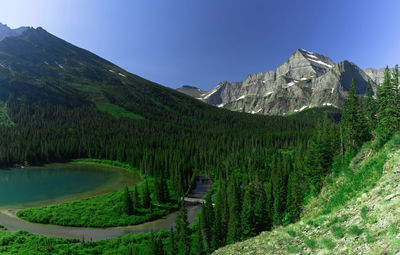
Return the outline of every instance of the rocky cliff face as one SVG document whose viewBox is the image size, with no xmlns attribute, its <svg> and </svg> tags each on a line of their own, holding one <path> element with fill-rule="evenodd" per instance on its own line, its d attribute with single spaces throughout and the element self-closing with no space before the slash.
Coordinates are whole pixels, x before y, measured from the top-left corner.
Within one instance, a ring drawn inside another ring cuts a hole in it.
<svg viewBox="0 0 400 255">
<path fill-rule="evenodd" d="M 385 68 L 377 69 L 371 68 L 368 68 L 364 69 L 364 72 L 370 77 L 373 82 L 377 84 L 381 84 L 382 83 L 384 78 Z M 394 69 L 393 68 L 389 68 L 389 69 L 392 73 Z"/>
<path fill-rule="evenodd" d="M 329 58 L 320 54 L 307 51 L 302 49 L 297 49 L 276 71 L 272 71 L 248 75 L 245 81 L 239 82 L 233 82 L 223 81 L 213 90 L 195 96 L 200 100 L 213 105 L 226 108 L 230 110 L 246 112 L 256 114 L 275 115 L 279 115 L 301 111 L 307 108 L 319 106 L 330 105 L 342 108 L 352 79 L 356 80 L 355 81 L 358 94 L 364 94 L 366 90 L 367 80 L 371 80 L 374 91 L 376 91 L 376 83 L 381 81 L 381 75 L 380 70 L 367 69 L 364 71 L 354 64 L 348 61 L 343 61 L 336 64 Z"/>
</svg>

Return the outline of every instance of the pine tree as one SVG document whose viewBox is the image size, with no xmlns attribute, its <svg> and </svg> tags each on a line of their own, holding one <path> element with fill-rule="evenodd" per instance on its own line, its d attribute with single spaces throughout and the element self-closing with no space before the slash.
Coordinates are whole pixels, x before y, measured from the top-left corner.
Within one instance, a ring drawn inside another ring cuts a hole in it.
<svg viewBox="0 0 400 255">
<path fill-rule="evenodd" d="M 299 174 L 301 173 L 300 169 L 295 169 L 290 175 L 289 173 L 288 185 L 287 206 L 286 204 L 287 211 L 290 216 L 290 217 L 289 221 L 294 222 L 300 218 L 300 215 L 303 204 L 304 194 L 304 186 L 303 177 Z"/>
<path fill-rule="evenodd" d="M 400 66 L 396 65 L 393 72 L 392 85 L 395 92 L 394 98 L 395 108 L 396 114 L 395 112 L 395 117 L 397 120 L 397 130 L 400 130 L 400 90 L 399 77 L 400 79 L 399 67 Z"/>
<path fill-rule="evenodd" d="M 266 206 L 265 219 L 266 229 L 270 230 L 271 228 L 272 230 L 273 222 L 273 213 L 274 215 L 273 206 L 274 199 L 273 192 L 273 184 L 272 179 L 270 181 L 266 183 L 265 187 L 266 201 Z M 271 177 L 272 178 L 272 174 Z"/>
<path fill-rule="evenodd" d="M 162 203 L 164 202 L 163 200 L 163 196 L 161 188 L 160 182 L 157 178 L 154 183 L 154 191 L 155 199 L 158 203 Z"/>
<path fill-rule="evenodd" d="M 253 186 L 250 184 L 246 186 L 243 201 L 243 206 L 241 214 L 241 225 L 242 239 L 246 239 L 247 238 L 255 235 L 256 233 L 256 221 L 255 223 L 256 217 L 255 219 L 254 204 L 255 200 Z"/>
<path fill-rule="evenodd" d="M 282 224 L 281 218 L 286 206 L 287 192 L 287 170 L 288 172 L 287 165 L 282 161 L 282 156 L 278 156 L 278 159 L 275 158 L 271 176 L 272 180 L 273 198 L 274 196 L 273 207 L 273 224 L 278 225 Z"/>
<path fill-rule="evenodd" d="M 390 136 L 397 130 L 398 126 L 398 121 L 396 117 L 398 114 L 396 111 L 398 102 L 396 102 L 396 91 L 394 81 L 396 78 L 392 79 L 390 72 L 388 67 L 386 67 L 384 76 L 384 80 L 382 84 L 378 87 L 377 98 L 377 104 L 378 108 L 377 113 L 377 135 L 379 139 L 383 142 L 389 139 Z"/>
<path fill-rule="evenodd" d="M 186 208 L 183 200 L 181 200 L 180 203 L 180 208 L 177 214 L 176 221 L 176 235 L 177 254 L 180 255 L 185 255 L 190 253 L 190 242 L 189 235 L 190 233 L 189 228 L 189 224 L 187 220 L 187 210 Z"/>
<path fill-rule="evenodd" d="M 140 208 L 141 206 L 141 202 L 139 194 L 137 187 L 137 185 L 134 186 L 133 195 L 133 207 L 136 208 Z"/>
<path fill-rule="evenodd" d="M 160 238 L 156 236 L 155 235 L 153 231 L 152 230 L 150 234 L 149 247 L 149 254 L 159 255 L 163 255 L 164 253 L 164 249 L 163 244 Z"/>
<path fill-rule="evenodd" d="M 227 243 L 231 244 L 236 242 L 240 240 L 241 236 L 240 229 L 240 214 L 241 210 L 240 201 L 240 189 L 235 176 L 233 175 L 232 175 L 229 182 L 230 182 L 228 190 L 228 195 L 229 215 L 227 235 Z"/>
<path fill-rule="evenodd" d="M 177 250 L 175 237 L 174 232 L 174 231 L 171 227 L 170 231 L 169 240 L 168 251 L 168 255 L 175 255 Z"/>
<path fill-rule="evenodd" d="M 360 102 L 359 98 L 356 94 L 356 90 L 354 80 L 352 80 L 351 87 L 347 97 L 343 111 L 342 119 L 343 135 L 344 145 L 346 150 L 358 150 L 363 143 L 368 140 L 369 133 L 365 114 L 363 114 L 362 110 L 362 106 Z"/>
<path fill-rule="evenodd" d="M 373 132 L 376 126 L 376 108 L 375 101 L 373 97 L 373 93 L 371 83 L 369 79 L 368 81 L 366 91 L 365 103 L 365 107 L 366 117 L 368 122 L 368 126 L 370 133 L 370 137 L 372 136 L 372 132 Z"/>
<path fill-rule="evenodd" d="M 151 207 L 151 199 L 149 187 L 147 179 L 145 182 L 145 186 L 143 192 L 143 207 L 147 209 Z"/>
<path fill-rule="evenodd" d="M 129 190 L 127 186 L 124 191 L 124 198 L 123 196 L 124 204 L 124 210 L 125 214 L 130 215 L 132 215 L 134 212 L 132 199 Z"/>
<path fill-rule="evenodd" d="M 205 199 L 205 203 L 202 206 L 202 210 L 201 210 L 199 227 L 201 231 L 203 238 L 204 242 L 204 246 L 203 244 L 205 250 L 209 250 L 211 249 L 212 229 L 212 225 L 214 222 L 214 212 L 212 203 L 211 199 L 211 195 L 207 195 Z"/>
<path fill-rule="evenodd" d="M 227 221 L 229 213 L 228 212 L 226 188 L 225 181 L 221 180 L 219 181 L 218 190 L 216 196 L 215 211 L 214 209 L 215 215 L 214 220 L 211 233 L 212 231 L 211 249 L 214 250 L 226 244 Z"/>
<path fill-rule="evenodd" d="M 204 244 L 203 236 L 201 228 L 202 221 L 200 217 L 198 224 L 196 234 L 196 254 L 200 255 L 204 255 L 206 254 Z"/>
<path fill-rule="evenodd" d="M 160 191 L 162 202 L 163 203 L 169 202 L 170 201 L 170 197 L 169 190 L 166 178 L 164 176 L 164 172 L 162 172 L 160 182 Z"/>
<path fill-rule="evenodd" d="M 255 223 L 254 221 L 255 227 L 255 232 L 258 233 L 265 230 L 269 230 L 270 224 L 270 218 L 269 211 L 266 207 L 267 203 L 267 198 L 265 190 L 262 183 L 258 181 L 255 190 L 255 196 L 254 211 Z"/>
</svg>

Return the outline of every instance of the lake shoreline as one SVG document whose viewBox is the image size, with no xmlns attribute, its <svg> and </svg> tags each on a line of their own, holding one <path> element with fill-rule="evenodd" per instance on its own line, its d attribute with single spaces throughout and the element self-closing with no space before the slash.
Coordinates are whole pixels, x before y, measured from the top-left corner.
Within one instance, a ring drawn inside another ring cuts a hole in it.
<svg viewBox="0 0 400 255">
<path fill-rule="evenodd" d="M 147 233 L 151 231 L 155 232 L 165 230 L 169 230 L 175 226 L 176 216 L 178 211 L 175 211 L 158 219 L 135 225 L 121 226 L 100 228 L 88 227 L 72 227 L 48 224 L 34 223 L 21 219 L 15 215 L 17 209 L 8 209 L 0 208 L 0 224 L 4 225 L 11 233 L 23 229 L 31 233 L 52 237 L 56 237 L 70 239 L 80 239 L 83 237 L 87 240 L 95 241 L 113 238 L 128 234 L 134 234 Z M 206 182 L 200 182 L 192 193 L 196 197 L 202 197 L 211 189 L 211 182 L 207 180 Z M 201 211 L 201 205 L 197 204 L 187 204 L 188 218 L 188 223 L 195 223 L 197 214 Z"/>
<path fill-rule="evenodd" d="M 131 170 L 121 166 L 110 165 L 104 164 L 99 164 L 88 162 L 80 161 L 82 162 L 76 162 L 72 161 L 67 163 L 54 163 L 43 165 L 46 167 L 69 164 L 67 165 L 75 165 L 80 166 L 89 164 L 92 165 L 98 165 L 102 167 L 101 171 L 110 171 L 114 173 L 113 178 L 93 189 L 88 191 L 72 194 L 62 196 L 40 201 L 29 203 L 6 205 L 0 206 L 0 211 L 5 210 L 13 210 L 17 211 L 23 209 L 42 206 L 47 206 L 59 204 L 69 202 L 71 201 L 84 199 L 102 195 L 119 190 L 128 186 L 131 186 L 144 180 L 143 179 L 138 172 L 135 172 Z M 138 181 L 132 181 L 139 177 L 141 179 Z M 15 172 L 16 171 L 23 168 L 15 168 Z M 43 166 L 37 166 L 37 168 L 43 167 Z"/>
</svg>

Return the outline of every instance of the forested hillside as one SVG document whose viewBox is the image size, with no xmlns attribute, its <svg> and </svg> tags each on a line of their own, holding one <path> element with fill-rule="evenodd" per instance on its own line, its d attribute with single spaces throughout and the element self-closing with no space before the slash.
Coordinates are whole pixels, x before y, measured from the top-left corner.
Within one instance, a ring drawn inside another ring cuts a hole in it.
<svg viewBox="0 0 400 255">
<path fill-rule="evenodd" d="M 367 94 L 364 98 L 356 95 L 356 86 L 353 80 L 345 105 L 340 126 L 340 139 L 335 151 L 331 151 L 329 143 L 324 142 L 329 132 L 319 125 L 315 128 L 321 133 L 310 140 L 304 161 L 306 172 L 302 177 L 309 181 L 312 190 L 317 192 L 293 202 L 291 193 L 271 193 L 280 195 L 289 202 L 286 213 L 291 213 L 290 208 L 298 202 L 306 206 L 304 212 L 298 211 L 297 217 L 301 218 L 300 223 L 291 225 L 285 228 L 279 228 L 280 223 L 287 224 L 275 220 L 275 209 L 281 200 L 276 201 L 276 196 L 268 208 L 272 211 L 268 214 L 275 229 L 271 232 L 266 232 L 256 238 L 218 250 L 215 254 L 239 254 L 243 252 L 247 254 L 280 254 L 304 252 L 318 253 L 322 251 L 345 254 L 361 253 L 382 254 L 389 248 L 392 253 L 399 253 L 399 244 L 392 239 L 399 233 L 399 222 L 393 219 L 396 206 L 394 202 L 386 204 L 398 195 L 395 188 L 399 163 L 400 98 L 399 87 L 399 70 L 397 65 L 393 72 L 386 69 L 383 83 L 378 87 L 376 101 L 372 96 L 371 86 L 367 86 Z M 256 221 L 249 225 L 247 219 L 256 219 L 257 205 L 254 201 L 247 207 L 245 201 L 242 210 L 241 226 L 243 240 L 250 226 L 258 226 Z M 272 188 L 283 190 L 280 182 L 276 183 L 272 182 Z M 317 196 L 322 183 L 326 184 L 321 195 Z M 246 190 L 243 198 L 248 198 L 250 193 Z M 302 190 L 298 189 L 296 195 L 302 194 Z M 298 181 L 293 184 L 296 186 L 302 181 Z M 228 230 L 227 243 L 230 237 Z M 391 229 L 384 231 L 386 227 Z"/>
</svg>

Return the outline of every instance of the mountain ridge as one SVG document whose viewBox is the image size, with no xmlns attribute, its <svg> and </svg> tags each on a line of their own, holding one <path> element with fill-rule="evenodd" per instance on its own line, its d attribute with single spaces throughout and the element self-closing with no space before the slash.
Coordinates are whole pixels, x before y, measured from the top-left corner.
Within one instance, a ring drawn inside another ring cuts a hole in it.
<svg viewBox="0 0 400 255">
<path fill-rule="evenodd" d="M 352 80 L 354 78 L 358 94 L 365 94 L 367 83 L 370 79 L 372 88 L 375 94 L 377 86 L 383 79 L 383 69 L 374 69 L 370 68 L 362 70 L 355 63 L 345 60 L 335 64 L 330 58 L 318 53 L 312 52 L 302 49 L 298 49 L 280 66 L 276 70 L 272 70 L 265 73 L 261 72 L 248 75 L 244 81 L 240 82 L 233 82 L 223 81 L 217 85 L 217 87 L 210 91 L 204 91 L 203 96 L 196 94 L 196 98 L 209 104 L 235 111 L 245 112 L 254 114 L 275 115 L 281 115 L 301 111 L 307 108 L 327 105 L 331 105 L 338 108 L 342 108 Z M 178 91 L 191 95 L 197 88 L 189 88 L 183 89 L 179 88 Z"/>
<path fill-rule="evenodd" d="M 13 29 L 12 29 L 5 24 L 4 24 L 0 22 L 0 41 L 8 37 L 17 36 L 21 35 L 24 32 L 28 29 L 30 28 L 28 27 L 21 27 Z"/>
</svg>

